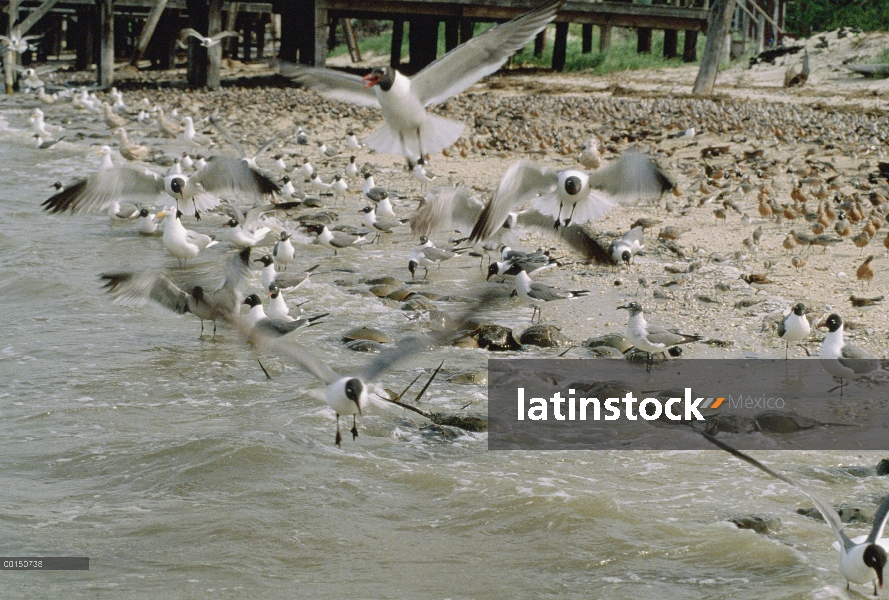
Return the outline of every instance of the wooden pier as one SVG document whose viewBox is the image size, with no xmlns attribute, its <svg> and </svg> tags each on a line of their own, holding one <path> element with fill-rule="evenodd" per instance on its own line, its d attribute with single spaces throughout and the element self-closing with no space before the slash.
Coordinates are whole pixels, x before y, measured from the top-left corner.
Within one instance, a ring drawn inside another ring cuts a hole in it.
<svg viewBox="0 0 889 600">
<path fill-rule="evenodd" d="M 137 68 L 140 60 L 148 59 L 159 68 L 172 68 L 178 33 L 187 26 L 210 35 L 228 29 L 238 30 L 242 40 L 230 39 L 208 50 L 192 37 L 188 42 L 188 82 L 190 86 L 218 88 L 223 54 L 250 60 L 254 49 L 258 59 L 263 56 L 267 29 L 280 19 L 279 59 L 319 66 L 324 65 L 336 24 L 345 23 L 346 36 L 354 42 L 350 19 L 392 21 L 391 64 L 411 74 L 437 59 L 439 28 L 444 23 L 446 51 L 472 37 L 475 23 L 503 22 L 521 15 L 541 4 L 539 0 L 386 0 L 357 3 L 350 0 L 273 0 L 264 2 L 217 0 L 8 0 L 0 4 L 23 18 L 37 9 L 46 13 L 28 33 L 43 33 L 37 57 L 23 55 L 23 61 L 42 60 L 60 51 L 62 37 L 76 54 L 76 67 L 82 70 L 95 63 L 100 85 L 110 85 L 114 79 L 114 61 L 130 57 L 131 68 Z M 638 52 L 651 52 L 653 30 L 664 30 L 663 54 L 671 58 L 679 56 L 678 33 L 684 31 L 683 60 L 695 61 L 698 33 L 707 31 L 710 3 L 720 0 L 569 0 L 554 21 L 553 68 L 562 71 L 567 61 L 568 24 L 582 24 L 582 53 L 592 52 L 593 26 L 600 27 L 599 51 L 607 50 L 614 26 L 636 29 Z M 782 33 L 785 0 L 738 0 L 736 29 L 748 38 L 755 36 L 761 49 L 765 40 L 777 41 Z M 408 26 L 409 64 L 402 64 L 401 53 L 405 22 Z M 9 31 L 8 17 L 0 15 L 0 31 Z M 538 38 L 537 49 L 543 49 L 545 32 Z"/>
</svg>

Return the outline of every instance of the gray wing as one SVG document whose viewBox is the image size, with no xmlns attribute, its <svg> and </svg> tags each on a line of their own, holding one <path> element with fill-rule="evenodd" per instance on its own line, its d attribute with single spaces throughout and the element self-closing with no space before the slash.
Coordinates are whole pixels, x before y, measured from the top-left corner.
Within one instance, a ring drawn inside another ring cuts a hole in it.
<svg viewBox="0 0 889 600">
<path fill-rule="evenodd" d="M 411 228 L 413 235 L 429 237 L 435 231 L 449 229 L 471 230 L 485 206 L 473 193 L 471 189 L 465 186 L 459 187 L 438 187 L 429 192 L 419 206 L 411 219 Z"/>
<path fill-rule="evenodd" d="M 846 344 L 842 349 L 841 354 L 841 358 L 837 359 L 840 365 L 852 370 L 856 374 L 863 374 L 876 371 L 879 367 L 879 361 L 875 358 L 854 345 Z"/>
<path fill-rule="evenodd" d="M 510 166 L 502 178 L 494 195 L 482 211 L 470 235 L 470 241 L 474 243 L 487 241 L 500 229 L 511 211 L 519 205 L 541 194 L 552 192 L 558 184 L 558 172 L 529 160 L 521 160 Z"/>
<path fill-rule="evenodd" d="M 597 238 L 593 229 L 587 224 L 562 227 L 557 230 L 553 228 L 553 218 L 543 215 L 535 210 L 528 210 L 520 212 L 517 219 L 517 225 L 521 227 L 530 227 L 562 239 L 574 250 L 584 256 L 587 260 L 602 264 L 615 264 L 610 252 Z"/>
<path fill-rule="evenodd" d="M 280 74 L 309 89 L 313 90 L 326 97 L 363 106 L 376 107 L 380 106 L 374 91 L 370 89 L 366 89 L 360 77 L 331 69 L 311 67 L 281 61 Z"/>
<path fill-rule="evenodd" d="M 188 313 L 188 300 L 190 295 L 180 288 L 164 272 L 143 272 L 139 273 L 124 272 L 120 273 L 103 274 L 99 277 L 105 282 L 103 287 L 114 296 L 114 303 L 129 306 L 144 306 L 150 301 L 179 314 Z"/>
<path fill-rule="evenodd" d="M 220 40 L 227 37 L 237 37 L 239 36 L 238 32 L 229 30 L 230 31 L 224 31 L 213 35 L 210 39 L 214 40 Z"/>
<path fill-rule="evenodd" d="M 808 488 L 800 483 L 767 467 L 755 459 L 739 451 L 709 435 L 701 433 L 707 440 L 736 457 L 756 467 L 770 475 L 795 487 L 808 496 L 830 526 L 835 537 L 843 547 L 847 549 L 852 547 L 856 544 L 845 534 L 842 522 L 839 516 L 832 506 Z M 885 508 L 889 510 L 885 500 L 877 514 Z M 885 524 L 886 514 L 881 515 Z M 871 531 L 872 537 L 876 531 Z"/>
<path fill-rule="evenodd" d="M 445 249 L 441 249 L 434 247 L 426 247 L 421 250 L 421 252 L 426 259 L 434 261 L 442 261 L 447 260 L 456 256 L 455 252 Z"/>
<path fill-rule="evenodd" d="M 590 173 L 589 185 L 593 188 L 600 189 L 619 199 L 632 200 L 643 198 L 658 197 L 663 192 L 672 188 L 673 184 L 656 163 L 647 156 L 636 152 L 629 152 L 607 166 Z"/>
<path fill-rule="evenodd" d="M 222 124 L 215 116 L 210 116 L 209 121 L 213 126 L 238 152 L 241 158 L 246 158 L 247 156 L 243 148 L 230 132 Z"/>
<path fill-rule="evenodd" d="M 787 331 L 786 326 L 787 321 L 790 315 L 790 314 L 794 314 L 793 313 L 791 308 L 791 313 L 786 316 L 783 317 L 779 323 L 777 332 L 779 337 L 783 337 Z"/>
<path fill-rule="evenodd" d="M 643 243 L 643 230 L 641 226 L 638 226 L 633 228 L 627 232 L 621 237 L 621 241 L 625 242 L 628 244 L 633 245 L 634 242 L 639 244 L 641 247 Z"/>
<path fill-rule="evenodd" d="M 207 166 L 188 181 L 201 185 L 204 191 L 213 194 L 229 192 L 239 192 L 252 196 L 261 196 L 272 197 L 281 190 L 273 181 L 258 171 L 253 169 L 243 160 L 238 158 L 219 156 L 213 156 L 207 162 Z"/>
<path fill-rule="evenodd" d="M 250 275 L 249 263 L 251 248 L 247 247 L 242 250 L 227 262 L 223 281 L 219 289 L 225 289 L 237 293 L 237 292 Z"/>
<path fill-rule="evenodd" d="M 670 331 L 660 326 L 654 325 L 649 325 L 648 327 L 647 340 L 653 344 L 662 344 L 666 346 L 676 345 L 688 339 L 686 336 Z"/>
<path fill-rule="evenodd" d="M 873 526 L 872 530 L 867 539 L 867 543 L 871 544 L 877 542 L 881 538 L 889 516 L 889 496 L 888 494 L 879 507 L 874 517 Z"/>
<path fill-rule="evenodd" d="M 569 297 L 560 290 L 551 286 L 537 282 L 532 282 L 528 295 L 532 298 L 544 301 L 550 301 L 562 299 Z"/>
<path fill-rule="evenodd" d="M 411 79 L 411 88 L 424 106 L 440 103 L 463 91 L 484 77 L 498 70 L 508 58 L 521 49 L 555 18 L 565 0 L 555 0 L 506 23 L 495 26 L 457 47 L 426 67 Z"/>
<path fill-rule="evenodd" d="M 86 179 L 80 180 L 46 200 L 40 205 L 47 211 L 54 213 L 69 211 L 73 213 L 101 211 L 105 209 L 115 200 L 125 197 L 140 196 L 155 197 L 164 191 L 163 178 L 150 170 L 139 170 L 125 166 L 121 166 L 97 171 Z"/>
</svg>

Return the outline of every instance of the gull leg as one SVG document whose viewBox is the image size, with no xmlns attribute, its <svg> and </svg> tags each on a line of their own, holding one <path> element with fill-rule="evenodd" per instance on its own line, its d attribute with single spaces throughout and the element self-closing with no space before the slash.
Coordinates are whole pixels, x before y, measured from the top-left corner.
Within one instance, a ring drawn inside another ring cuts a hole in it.
<svg viewBox="0 0 889 600">
<path fill-rule="evenodd" d="M 422 147 L 422 141 L 421 134 L 419 126 L 417 129 L 418 147 L 420 155 L 420 158 L 425 158 L 425 156 Z M 425 190 L 425 184 L 424 182 L 423 187 Z"/>
<path fill-rule="evenodd" d="M 336 415 L 337 423 L 336 430 L 335 445 L 338 447 L 342 446 L 341 445 L 342 437 L 340 431 L 340 426 L 339 424 L 340 416 L 338 412 Z"/>
<path fill-rule="evenodd" d="M 414 164 L 412 160 L 409 156 L 404 142 L 404 138 L 403 134 L 399 131 L 399 136 L 400 142 L 402 149 L 403 154 L 407 161 L 408 171 L 412 171 L 414 167 Z"/>
<path fill-rule="evenodd" d="M 215 319 L 213 321 L 214 328 L 213 329 L 213 338 L 215 338 L 217 326 Z"/>
<path fill-rule="evenodd" d="M 201 328 L 201 332 L 199 336 L 199 339 L 203 339 L 204 325 L 203 319 L 200 319 Z"/>
<path fill-rule="evenodd" d="M 355 415 L 353 415 L 353 426 L 350 431 L 352 433 L 353 437 L 353 442 L 358 436 L 357 423 L 357 419 Z"/>
</svg>

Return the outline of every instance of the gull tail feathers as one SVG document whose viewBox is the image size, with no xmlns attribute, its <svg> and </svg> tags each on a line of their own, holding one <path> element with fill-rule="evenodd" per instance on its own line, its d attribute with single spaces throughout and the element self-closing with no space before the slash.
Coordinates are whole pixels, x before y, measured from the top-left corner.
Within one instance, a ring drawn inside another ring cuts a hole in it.
<svg viewBox="0 0 889 600">
<path fill-rule="evenodd" d="M 423 153 L 435 153 L 453 144 L 462 135 L 465 125 L 462 123 L 434 115 L 428 114 L 425 123 L 420 129 Z M 403 146 L 402 142 L 402 136 L 388 124 L 384 124 L 381 128 L 366 138 L 363 142 L 370 148 L 380 153 L 420 157 L 420 149 L 417 144 L 417 135 L 407 132 L 403 137 Z"/>
</svg>

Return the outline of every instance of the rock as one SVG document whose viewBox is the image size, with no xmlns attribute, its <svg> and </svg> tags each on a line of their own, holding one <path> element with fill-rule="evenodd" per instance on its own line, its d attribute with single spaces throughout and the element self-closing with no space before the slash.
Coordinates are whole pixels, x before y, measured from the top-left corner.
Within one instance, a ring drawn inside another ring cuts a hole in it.
<svg viewBox="0 0 889 600">
<path fill-rule="evenodd" d="M 455 427 L 472 432 L 484 432 L 488 431 L 488 422 L 487 417 L 475 414 L 471 414 L 460 415 L 452 413 L 433 413 L 432 417 L 437 425 Z"/>
<path fill-rule="evenodd" d="M 811 429 L 820 425 L 818 421 L 790 412 L 770 411 L 766 411 L 756 415 L 754 419 L 760 431 L 771 433 L 792 433 L 807 429 Z"/>
<path fill-rule="evenodd" d="M 357 352 L 378 353 L 382 350 L 382 346 L 380 343 L 369 340 L 358 339 L 346 343 L 346 347 L 350 350 Z"/>
<path fill-rule="evenodd" d="M 415 292 L 410 291 L 404 288 L 399 288 L 386 295 L 386 298 L 397 301 L 402 301 L 407 299 L 415 295 Z"/>
<path fill-rule="evenodd" d="M 397 279 L 392 277 L 386 276 L 387 277 L 382 277 L 363 280 L 360 282 L 368 285 L 375 286 L 379 286 L 383 285 L 396 287 L 400 286 L 404 283 Z"/>
<path fill-rule="evenodd" d="M 421 434 L 427 437 L 442 438 L 440 439 L 451 440 L 458 438 L 462 433 L 455 427 L 444 426 L 437 424 L 431 424 L 421 427 L 419 431 Z"/>
<path fill-rule="evenodd" d="M 489 324 L 485 325 L 481 325 L 470 335 L 478 341 L 478 346 L 485 349 L 493 351 L 498 351 L 521 350 L 522 346 L 514 337 L 511 330 L 505 327 L 494 324 Z"/>
<path fill-rule="evenodd" d="M 859 467 L 851 466 L 849 467 L 839 467 L 840 471 L 849 476 L 861 478 L 874 476 L 876 474 L 874 470 L 870 468 L 866 467 Z"/>
<path fill-rule="evenodd" d="M 484 371 L 476 371 L 456 374 L 449 378 L 448 381 L 458 384 L 468 384 L 483 385 L 488 383 L 488 375 L 486 370 Z"/>
<path fill-rule="evenodd" d="M 872 522 L 873 516 L 861 508 L 848 506 L 844 506 L 836 509 L 842 523 L 861 523 L 868 524 Z M 799 508 L 796 513 L 821 521 L 825 521 L 818 508 Z"/>
<path fill-rule="evenodd" d="M 391 294 L 401 288 L 392 285 L 384 284 L 380 284 L 371 287 L 369 291 L 376 296 L 382 298 L 388 297 Z"/>
<path fill-rule="evenodd" d="M 451 330 L 454 326 L 454 321 L 448 314 L 443 311 L 433 308 L 429 313 L 429 325 L 432 330 L 438 332 Z"/>
<path fill-rule="evenodd" d="M 777 518 L 755 515 L 745 515 L 729 519 L 729 521 L 736 525 L 740 529 L 749 529 L 753 530 L 757 533 L 764 535 L 772 534 L 777 532 L 781 525 L 781 521 Z"/>
<path fill-rule="evenodd" d="M 413 311 L 415 312 L 431 310 L 434 306 L 424 298 L 417 296 L 412 297 L 401 306 L 401 310 L 408 311 Z"/>
<path fill-rule="evenodd" d="M 717 415 L 707 418 L 704 427 L 704 432 L 711 436 L 715 436 L 719 433 L 753 433 L 757 431 L 756 420 L 736 415 L 728 415 Z"/>
<path fill-rule="evenodd" d="M 617 334 L 605 334 L 607 335 L 591 338 L 584 342 L 583 346 L 588 348 L 607 347 L 613 348 L 623 353 L 630 349 L 632 345 L 623 335 Z"/>
<path fill-rule="evenodd" d="M 378 330 L 368 327 L 361 326 L 350 329 L 342 335 L 342 339 L 347 342 L 355 340 L 367 340 L 379 343 L 380 344 L 384 344 L 393 342 L 393 339 L 386 334 Z"/>
<path fill-rule="evenodd" d="M 547 324 L 538 324 L 527 328 L 521 335 L 518 343 L 542 347 L 564 347 L 570 345 L 570 341 L 557 327 Z"/>
<path fill-rule="evenodd" d="M 882 459 L 878 464 L 875 469 L 876 475 L 881 476 L 889 475 L 889 459 Z"/>
</svg>

